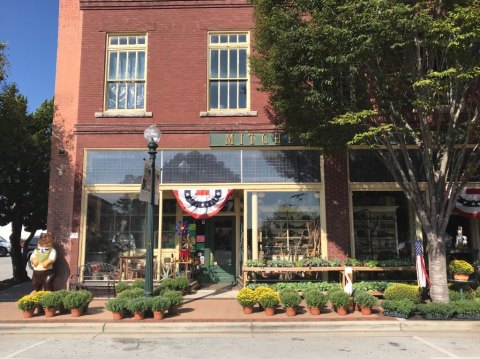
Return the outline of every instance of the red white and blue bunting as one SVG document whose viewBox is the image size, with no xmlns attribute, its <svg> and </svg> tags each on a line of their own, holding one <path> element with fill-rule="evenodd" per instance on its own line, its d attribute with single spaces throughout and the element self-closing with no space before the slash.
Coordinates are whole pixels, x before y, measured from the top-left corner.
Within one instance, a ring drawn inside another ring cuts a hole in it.
<svg viewBox="0 0 480 359">
<path fill-rule="evenodd" d="M 184 190 L 174 190 L 173 192 L 178 202 L 182 209 L 196 219 L 206 219 L 215 216 L 223 207 L 232 193 L 233 189 L 220 189 L 204 190 L 186 189 Z"/>
<path fill-rule="evenodd" d="M 458 198 L 456 204 L 456 209 L 458 214 L 469 217 L 480 218 L 480 188 L 469 188 L 464 191 Z"/>
</svg>

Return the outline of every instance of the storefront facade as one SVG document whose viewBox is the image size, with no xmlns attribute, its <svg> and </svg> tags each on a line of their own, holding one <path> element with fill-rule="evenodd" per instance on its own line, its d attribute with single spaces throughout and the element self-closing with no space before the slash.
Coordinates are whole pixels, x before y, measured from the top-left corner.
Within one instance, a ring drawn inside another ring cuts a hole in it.
<svg viewBox="0 0 480 359">
<path fill-rule="evenodd" d="M 259 84 L 250 74 L 248 61 L 253 41 L 252 9 L 249 1 L 191 1 L 60 0 L 59 36 L 55 101 L 55 127 L 52 149 L 48 228 L 55 236 L 59 252 L 57 286 L 62 288 L 81 265 L 91 262 L 107 262 L 118 265 L 122 257 L 141 257 L 145 252 L 146 205 L 139 197 L 147 149 L 142 132 L 150 125 L 155 124 L 162 133 L 157 154 L 157 167 L 161 168 L 158 209 L 155 213 L 155 241 L 154 246 L 156 279 L 162 275 L 162 264 L 181 259 L 185 230 L 195 248 L 191 254 L 194 265 L 200 267 L 199 280 L 206 282 L 234 282 L 241 273 L 242 266 L 248 259 L 287 260 L 296 261 L 306 256 L 328 258 L 413 258 L 414 239 L 421 236 L 419 225 L 402 192 L 365 150 L 352 150 L 348 156 L 324 158 L 317 149 L 303 147 L 273 125 L 268 116 L 266 94 L 258 91 Z M 228 190 L 228 199 L 218 212 L 207 218 L 196 218 L 186 211 L 178 199 L 178 192 L 187 190 L 192 197 Z M 479 236 L 478 219 L 460 219 L 472 248 L 478 248 Z M 141 264 L 124 279 L 141 277 Z M 477 189 L 479 181 L 469 187 Z"/>
</svg>

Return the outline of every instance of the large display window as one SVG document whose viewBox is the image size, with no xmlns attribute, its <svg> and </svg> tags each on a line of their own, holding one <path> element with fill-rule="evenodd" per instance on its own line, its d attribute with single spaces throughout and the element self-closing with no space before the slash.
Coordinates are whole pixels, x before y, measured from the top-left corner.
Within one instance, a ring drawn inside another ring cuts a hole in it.
<svg viewBox="0 0 480 359">
<path fill-rule="evenodd" d="M 248 233 L 252 233 L 247 245 L 252 247 L 253 257 L 268 259 L 288 259 L 294 261 L 309 256 L 320 256 L 321 250 L 320 219 L 320 197 L 318 192 L 286 191 L 276 192 L 249 192 L 248 197 L 248 202 L 250 206 L 248 224 Z"/>
</svg>

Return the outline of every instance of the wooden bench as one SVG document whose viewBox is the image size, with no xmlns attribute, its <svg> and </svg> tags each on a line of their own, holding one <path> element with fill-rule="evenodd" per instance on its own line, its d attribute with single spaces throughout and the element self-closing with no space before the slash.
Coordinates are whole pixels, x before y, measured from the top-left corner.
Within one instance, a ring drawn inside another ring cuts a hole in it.
<svg viewBox="0 0 480 359">
<path fill-rule="evenodd" d="M 69 290 L 87 290 L 91 292 L 94 297 L 115 297 L 115 282 L 120 279 L 120 272 L 117 267 L 108 263 L 98 262 L 89 262 L 79 267 L 78 272 L 70 277 L 69 282 Z"/>
</svg>

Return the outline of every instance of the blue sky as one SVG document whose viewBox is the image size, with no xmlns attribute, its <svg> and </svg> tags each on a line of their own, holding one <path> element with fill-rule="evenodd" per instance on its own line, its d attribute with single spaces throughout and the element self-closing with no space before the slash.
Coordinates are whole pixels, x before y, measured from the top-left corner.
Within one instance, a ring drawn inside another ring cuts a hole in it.
<svg viewBox="0 0 480 359">
<path fill-rule="evenodd" d="M 54 94 L 58 17 L 58 0 L 0 0 L 0 42 L 7 42 L 8 48 L 6 53 L 9 63 L 7 82 L 15 82 L 18 86 L 20 93 L 28 98 L 28 110 L 33 113 L 44 100 L 52 98 Z"/>
</svg>

